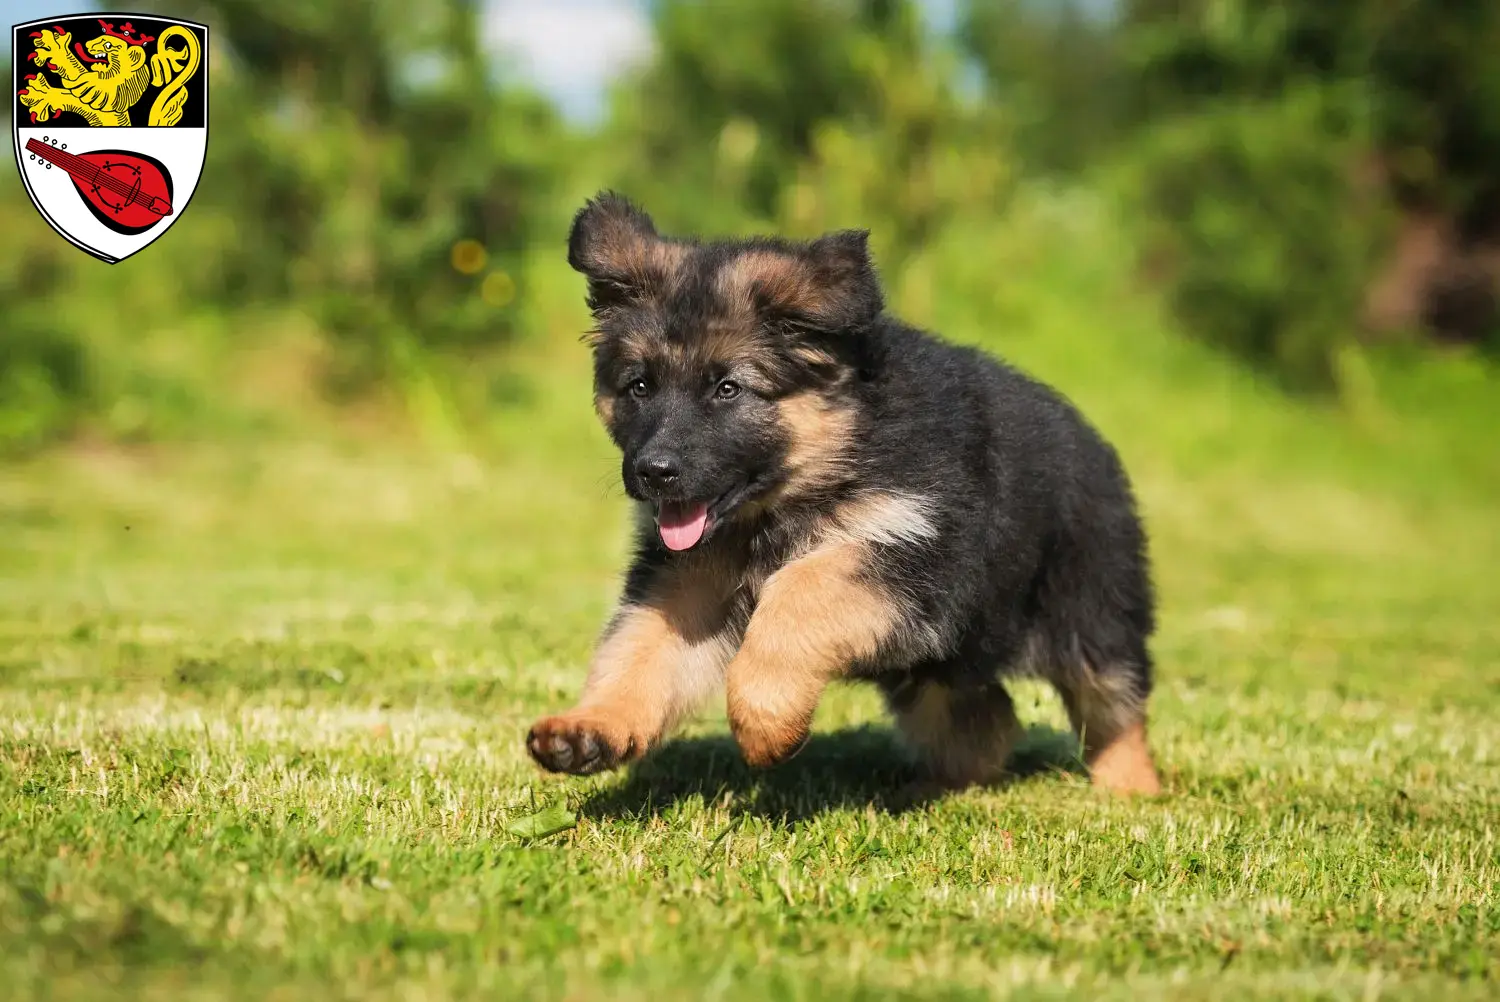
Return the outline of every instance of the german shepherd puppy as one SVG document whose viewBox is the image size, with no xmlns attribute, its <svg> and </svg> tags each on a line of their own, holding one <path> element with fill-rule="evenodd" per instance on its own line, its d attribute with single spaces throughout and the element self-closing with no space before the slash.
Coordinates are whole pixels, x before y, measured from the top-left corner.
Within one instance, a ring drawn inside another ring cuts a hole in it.
<svg viewBox="0 0 1500 1002">
<path fill-rule="evenodd" d="M 976 350 L 948 345 L 887 315 L 863 231 L 837 232 L 803 244 L 772 238 L 709 241 L 662 238 L 647 215 L 616 194 L 603 193 L 576 214 L 569 241 L 569 264 L 588 278 L 596 412 L 623 454 L 622 481 L 640 512 L 637 553 L 575 709 L 537 722 L 527 737 L 529 752 L 547 770 L 582 775 L 640 758 L 722 684 L 732 730 L 747 762 L 758 767 L 780 763 L 802 748 L 824 687 L 840 679 L 865 679 L 881 687 L 900 729 L 940 782 L 957 787 L 999 779 L 1019 726 L 1001 676 L 1044 677 L 1060 691 L 1097 785 L 1119 791 L 1154 793 L 1160 788 L 1144 734 L 1154 607 L 1143 532 L 1118 455 L 1061 396 Z"/>
</svg>

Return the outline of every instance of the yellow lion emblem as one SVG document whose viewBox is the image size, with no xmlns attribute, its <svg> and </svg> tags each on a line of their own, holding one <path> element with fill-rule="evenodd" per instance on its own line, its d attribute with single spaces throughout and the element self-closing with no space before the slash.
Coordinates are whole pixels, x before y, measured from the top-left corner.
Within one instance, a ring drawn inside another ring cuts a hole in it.
<svg viewBox="0 0 1500 1002">
<path fill-rule="evenodd" d="M 17 94 L 34 122 L 45 122 L 61 113 L 74 112 L 92 126 L 131 126 L 130 110 L 150 85 L 162 88 L 150 107 L 147 126 L 173 126 L 181 119 L 188 92 L 185 86 L 200 66 L 202 54 L 196 34 L 178 24 L 165 29 L 159 38 L 137 33 L 128 21 L 119 30 L 102 20 L 98 21 L 104 33 L 79 47 L 73 45 L 71 34 L 60 27 L 33 33 L 33 62 L 44 71 L 26 79 L 27 86 Z M 45 70 L 52 70 L 60 77 L 57 84 L 48 81 Z M 75 47 L 93 61 L 87 64 L 74 53 Z M 148 57 L 145 46 L 155 41 L 156 53 Z M 169 46 L 169 41 L 183 43 L 179 46 Z"/>
</svg>

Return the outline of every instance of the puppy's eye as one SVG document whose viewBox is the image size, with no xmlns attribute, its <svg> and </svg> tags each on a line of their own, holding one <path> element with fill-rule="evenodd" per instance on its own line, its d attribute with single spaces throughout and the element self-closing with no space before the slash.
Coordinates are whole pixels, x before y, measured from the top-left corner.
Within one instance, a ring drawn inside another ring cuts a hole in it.
<svg viewBox="0 0 1500 1002">
<path fill-rule="evenodd" d="M 733 399 L 740 394 L 741 388 L 739 384 L 730 380 L 724 380 L 717 385 L 715 392 L 716 399 L 725 400 Z"/>
<path fill-rule="evenodd" d="M 649 387 L 644 379 L 637 379 L 628 384 L 627 388 L 627 392 L 631 396 L 640 399 L 647 397 L 649 394 Z"/>
</svg>

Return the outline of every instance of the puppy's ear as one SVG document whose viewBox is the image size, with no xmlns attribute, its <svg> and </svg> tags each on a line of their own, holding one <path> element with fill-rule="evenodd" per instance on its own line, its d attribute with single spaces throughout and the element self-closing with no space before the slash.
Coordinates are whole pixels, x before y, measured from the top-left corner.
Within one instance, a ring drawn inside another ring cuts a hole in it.
<svg viewBox="0 0 1500 1002">
<path fill-rule="evenodd" d="M 882 295 L 868 251 L 866 231 L 840 231 L 805 244 L 765 241 L 738 255 L 720 275 L 721 289 L 726 296 L 746 300 L 758 315 L 789 330 L 801 329 L 834 334 L 861 329 L 873 322 L 883 308 Z"/>
<path fill-rule="evenodd" d="M 883 309 L 883 297 L 868 248 L 868 230 L 845 230 L 824 235 L 807 245 L 804 258 L 810 271 L 815 291 L 811 297 L 812 313 L 817 325 L 830 330 L 862 328 L 873 322 Z"/>
<path fill-rule="evenodd" d="M 570 266 L 585 275 L 589 282 L 589 306 L 596 312 L 627 300 L 648 297 L 665 283 L 680 254 L 681 249 L 660 238 L 650 217 L 625 198 L 612 192 L 602 192 L 576 213 L 570 233 L 568 259 Z"/>
</svg>

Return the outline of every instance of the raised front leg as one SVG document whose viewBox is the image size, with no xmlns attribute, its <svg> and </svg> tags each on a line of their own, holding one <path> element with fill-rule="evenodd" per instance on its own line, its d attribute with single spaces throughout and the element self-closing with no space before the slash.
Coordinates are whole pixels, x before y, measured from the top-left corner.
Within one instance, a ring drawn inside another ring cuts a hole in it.
<svg viewBox="0 0 1500 1002">
<path fill-rule="evenodd" d="M 740 648 L 727 670 L 728 712 L 732 730 L 748 763 L 761 768 L 790 758 L 805 745 L 814 713 L 827 683 L 845 674 L 853 662 L 872 656 L 900 627 L 902 616 L 894 601 L 864 575 L 869 550 L 864 544 L 853 542 L 828 545 L 787 564 L 766 581 Z"/>
<path fill-rule="evenodd" d="M 538 721 L 528 734 L 527 746 L 534 759 L 549 771 L 582 774 L 611 769 L 642 756 L 721 683 L 735 640 L 725 623 L 726 597 L 721 580 L 693 568 L 672 573 L 640 599 L 626 599 L 609 625 L 594 656 L 584 692 L 576 708 Z"/>
</svg>

